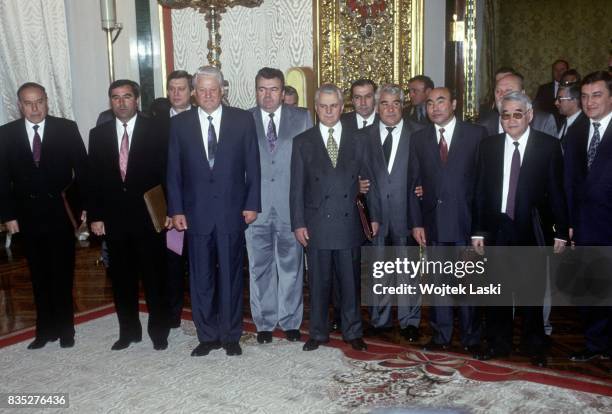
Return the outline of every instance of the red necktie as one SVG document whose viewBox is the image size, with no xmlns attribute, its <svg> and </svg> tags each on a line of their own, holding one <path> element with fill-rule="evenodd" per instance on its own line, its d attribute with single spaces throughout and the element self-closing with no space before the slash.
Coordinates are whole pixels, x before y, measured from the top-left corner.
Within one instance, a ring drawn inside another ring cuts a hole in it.
<svg viewBox="0 0 612 414">
<path fill-rule="evenodd" d="M 122 180 L 125 181 L 127 170 L 129 151 L 129 139 L 127 129 L 127 123 L 123 123 L 124 131 L 120 147 L 120 156 L 119 163 L 121 175 Z"/>
<path fill-rule="evenodd" d="M 448 157 L 448 147 L 443 134 L 446 130 L 444 128 L 440 128 L 440 135 L 439 148 L 440 158 L 442 162 L 443 165 L 445 165 L 447 161 Z"/>
</svg>

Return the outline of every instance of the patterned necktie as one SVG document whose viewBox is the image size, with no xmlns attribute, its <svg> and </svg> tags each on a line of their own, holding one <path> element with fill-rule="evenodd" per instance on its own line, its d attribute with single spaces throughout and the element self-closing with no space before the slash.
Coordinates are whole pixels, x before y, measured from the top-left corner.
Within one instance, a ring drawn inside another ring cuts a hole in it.
<svg viewBox="0 0 612 414">
<path fill-rule="evenodd" d="M 208 116 L 209 125 L 208 132 L 208 159 L 210 168 L 213 168 L 215 160 L 216 149 L 217 145 L 217 140 L 215 130 L 213 123 L 213 116 Z"/>
<path fill-rule="evenodd" d="M 393 139 L 392 135 L 392 131 L 396 128 L 394 127 L 386 127 L 388 133 L 384 141 L 383 146 L 383 151 L 387 167 L 388 167 L 390 160 L 392 148 Z"/>
<path fill-rule="evenodd" d="M 519 143 L 517 142 L 513 142 L 515 148 L 512 157 L 508 191 L 507 198 L 506 209 L 506 213 L 513 221 L 515 217 L 515 207 L 516 193 L 518 182 L 519 175 L 520 171 L 520 153 L 518 149 Z"/>
<path fill-rule="evenodd" d="M 333 128 L 329 128 L 328 133 L 329 131 L 326 147 L 333 166 L 335 168 L 337 163 L 338 153 L 338 147 L 335 140 L 333 136 L 334 129 Z"/>
<path fill-rule="evenodd" d="M 39 166 L 41 154 L 41 146 L 42 148 L 41 138 L 39 134 L 38 133 L 39 125 L 35 125 L 33 126 L 34 132 L 34 134 L 32 147 L 33 159 L 36 166 L 37 167 Z"/>
<path fill-rule="evenodd" d="M 445 130 L 444 128 L 440 128 L 439 131 L 440 131 L 439 152 L 441 161 L 443 165 L 445 165 L 447 161 L 448 157 L 448 146 L 443 134 L 444 134 Z"/>
<path fill-rule="evenodd" d="M 600 124 L 599 122 L 594 122 L 592 123 L 594 131 L 587 153 L 587 166 L 590 171 L 591 166 L 594 161 L 597 151 L 599 145 L 601 141 L 599 130 Z"/>
<path fill-rule="evenodd" d="M 270 119 L 268 124 L 267 131 L 266 135 L 267 137 L 269 148 L 270 153 L 273 153 L 275 149 L 277 142 L 277 136 L 276 129 L 274 121 L 274 113 L 270 113 L 269 115 Z"/>
<path fill-rule="evenodd" d="M 129 153 L 129 138 L 127 130 L 127 123 L 123 123 L 124 131 L 122 138 L 120 147 L 119 160 L 120 171 L 121 175 L 122 181 L 125 181 L 127 170 L 128 161 Z"/>
<path fill-rule="evenodd" d="M 363 120 L 363 123 L 362 128 L 365 128 L 367 125 L 367 120 Z"/>
</svg>

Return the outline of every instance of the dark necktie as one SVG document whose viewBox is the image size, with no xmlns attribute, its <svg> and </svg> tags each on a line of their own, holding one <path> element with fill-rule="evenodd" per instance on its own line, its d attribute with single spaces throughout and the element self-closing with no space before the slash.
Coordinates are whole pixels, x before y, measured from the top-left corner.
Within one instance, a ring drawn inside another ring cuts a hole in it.
<svg viewBox="0 0 612 414">
<path fill-rule="evenodd" d="M 33 159 L 35 163 L 36 167 L 38 167 L 40 162 L 42 144 L 40 135 L 38 133 L 39 125 L 35 125 L 33 126 L 34 132 L 34 134 L 32 147 Z"/>
<path fill-rule="evenodd" d="M 448 157 L 448 146 L 443 134 L 444 134 L 445 130 L 444 128 L 440 128 L 439 131 L 440 131 L 439 152 L 441 161 L 443 165 L 445 165 L 447 161 Z"/>
<path fill-rule="evenodd" d="M 129 155 L 129 138 L 127 130 L 127 123 L 123 123 L 124 128 L 124 132 L 122 138 L 120 146 L 119 161 L 120 171 L 122 180 L 125 181 L 127 170 L 128 161 Z"/>
<path fill-rule="evenodd" d="M 213 168 L 214 164 L 217 144 L 217 140 L 215 130 L 213 123 L 213 116 L 208 116 L 209 125 L 208 132 L 208 159 L 210 168 Z"/>
<path fill-rule="evenodd" d="M 387 167 L 388 166 L 390 161 L 392 148 L 392 140 L 393 142 L 392 131 L 396 128 L 394 127 L 386 127 L 388 133 L 384 141 L 383 146 L 383 151 L 386 163 Z"/>
<path fill-rule="evenodd" d="M 269 118 L 270 118 L 267 129 L 267 133 L 266 134 L 268 142 L 269 148 L 269 153 L 273 153 L 277 143 L 277 136 L 276 129 L 274 121 L 274 113 L 269 113 Z"/>
<path fill-rule="evenodd" d="M 560 129 L 559 138 L 561 139 L 565 136 L 567 129 L 567 119 L 565 119 Z"/>
<path fill-rule="evenodd" d="M 512 157 L 508 191 L 507 198 L 506 209 L 506 213 L 513 221 L 515 217 L 515 207 L 516 193 L 521 164 L 520 157 L 520 153 L 518 149 L 519 143 L 517 142 L 512 142 L 515 147 Z"/>
<path fill-rule="evenodd" d="M 599 131 L 600 123 L 598 122 L 594 122 L 592 123 L 594 130 L 594 132 L 590 143 L 588 148 L 587 155 L 587 166 L 590 171 L 590 169 L 592 164 L 595 158 L 597 151 L 599 144 L 600 146 L 601 139 Z"/>
<path fill-rule="evenodd" d="M 362 128 L 365 128 L 367 125 L 367 120 L 363 120 L 363 123 Z"/>
</svg>

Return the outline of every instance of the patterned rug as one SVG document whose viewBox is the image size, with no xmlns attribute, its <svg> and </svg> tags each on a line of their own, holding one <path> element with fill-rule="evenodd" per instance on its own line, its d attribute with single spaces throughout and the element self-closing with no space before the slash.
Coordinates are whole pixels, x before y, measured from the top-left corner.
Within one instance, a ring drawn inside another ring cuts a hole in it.
<svg viewBox="0 0 612 414">
<path fill-rule="evenodd" d="M 78 316 L 76 347 L 62 350 L 56 341 L 39 351 L 27 351 L 25 346 L 33 334 L 31 329 L 0 338 L 0 392 L 25 393 L 69 393 L 70 408 L 61 412 L 114 413 L 165 412 L 242 413 L 367 413 L 379 408 L 404 408 L 413 412 L 444 408 L 476 413 L 612 413 L 612 382 L 544 369 L 540 370 L 514 364 L 484 363 L 462 356 L 419 352 L 409 348 L 369 341 L 369 352 L 355 352 L 337 338 L 314 352 L 302 352 L 302 343 L 292 343 L 276 336 L 272 344 L 260 345 L 255 341 L 254 326 L 245 320 L 245 333 L 241 340 L 243 356 L 228 358 L 223 350 L 214 351 L 206 357 L 194 358 L 189 355 L 197 343 L 194 327 L 187 312 L 182 327 L 171 332 L 168 351 L 154 351 L 148 338 L 124 351 L 109 351 L 118 331 L 114 309 L 110 306 Z M 142 313 L 143 326 L 147 315 Z"/>
</svg>

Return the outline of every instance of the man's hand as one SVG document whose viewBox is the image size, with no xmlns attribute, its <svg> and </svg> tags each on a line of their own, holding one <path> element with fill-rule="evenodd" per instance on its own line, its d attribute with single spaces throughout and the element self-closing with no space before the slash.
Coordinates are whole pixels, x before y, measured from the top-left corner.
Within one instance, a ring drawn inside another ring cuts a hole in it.
<svg viewBox="0 0 612 414">
<path fill-rule="evenodd" d="M 569 228 L 569 233 L 568 231 L 569 237 L 569 243 L 572 248 L 575 246 L 575 241 L 573 239 L 573 228 Z"/>
<path fill-rule="evenodd" d="M 172 216 L 172 224 L 174 228 L 178 231 L 184 231 L 188 229 L 187 223 L 186 216 L 181 214 L 177 215 Z"/>
<path fill-rule="evenodd" d="M 91 222 L 91 229 L 93 233 L 97 236 L 100 236 L 105 235 L 105 229 L 104 222 L 102 221 Z"/>
<path fill-rule="evenodd" d="M 361 176 L 359 176 L 359 192 L 363 194 L 367 194 L 369 192 L 370 184 L 370 180 L 366 179 L 361 179 Z"/>
<path fill-rule="evenodd" d="M 170 217 L 166 216 L 164 227 L 168 230 L 172 229 L 173 227 L 172 219 Z"/>
<path fill-rule="evenodd" d="M 86 210 L 83 210 L 81 216 L 81 222 L 86 223 L 87 221 L 87 214 Z"/>
<path fill-rule="evenodd" d="M 555 254 L 559 254 L 563 252 L 564 251 L 567 244 L 567 241 L 559 239 L 554 239 L 554 243 L 553 250 Z"/>
<path fill-rule="evenodd" d="M 243 216 L 246 224 L 248 225 L 255 221 L 257 218 L 257 214 L 259 214 L 255 211 L 244 210 L 242 213 Z"/>
<path fill-rule="evenodd" d="M 6 228 L 9 234 L 14 234 L 19 232 L 20 231 L 19 226 L 17 220 L 12 220 L 5 223 Z"/>
<path fill-rule="evenodd" d="M 424 227 L 414 227 L 412 230 L 412 235 L 415 240 L 419 245 L 423 247 L 426 246 L 426 240 L 425 231 Z"/>
<path fill-rule="evenodd" d="M 414 194 L 419 198 L 421 198 L 422 197 L 424 192 L 423 191 L 423 187 L 421 186 L 417 186 L 416 188 L 415 186 Z"/>
<path fill-rule="evenodd" d="M 472 245 L 478 255 L 484 255 L 484 239 L 480 237 L 476 237 L 478 238 L 472 238 Z"/>
<path fill-rule="evenodd" d="M 308 231 L 306 227 L 300 227 L 302 228 L 297 228 L 294 232 L 295 236 L 298 241 L 303 247 L 307 247 L 309 238 Z"/>
<path fill-rule="evenodd" d="M 380 228 L 380 224 L 377 222 L 371 222 L 370 225 L 371 223 L 372 232 L 372 236 L 375 237 L 378 233 Z"/>
</svg>

